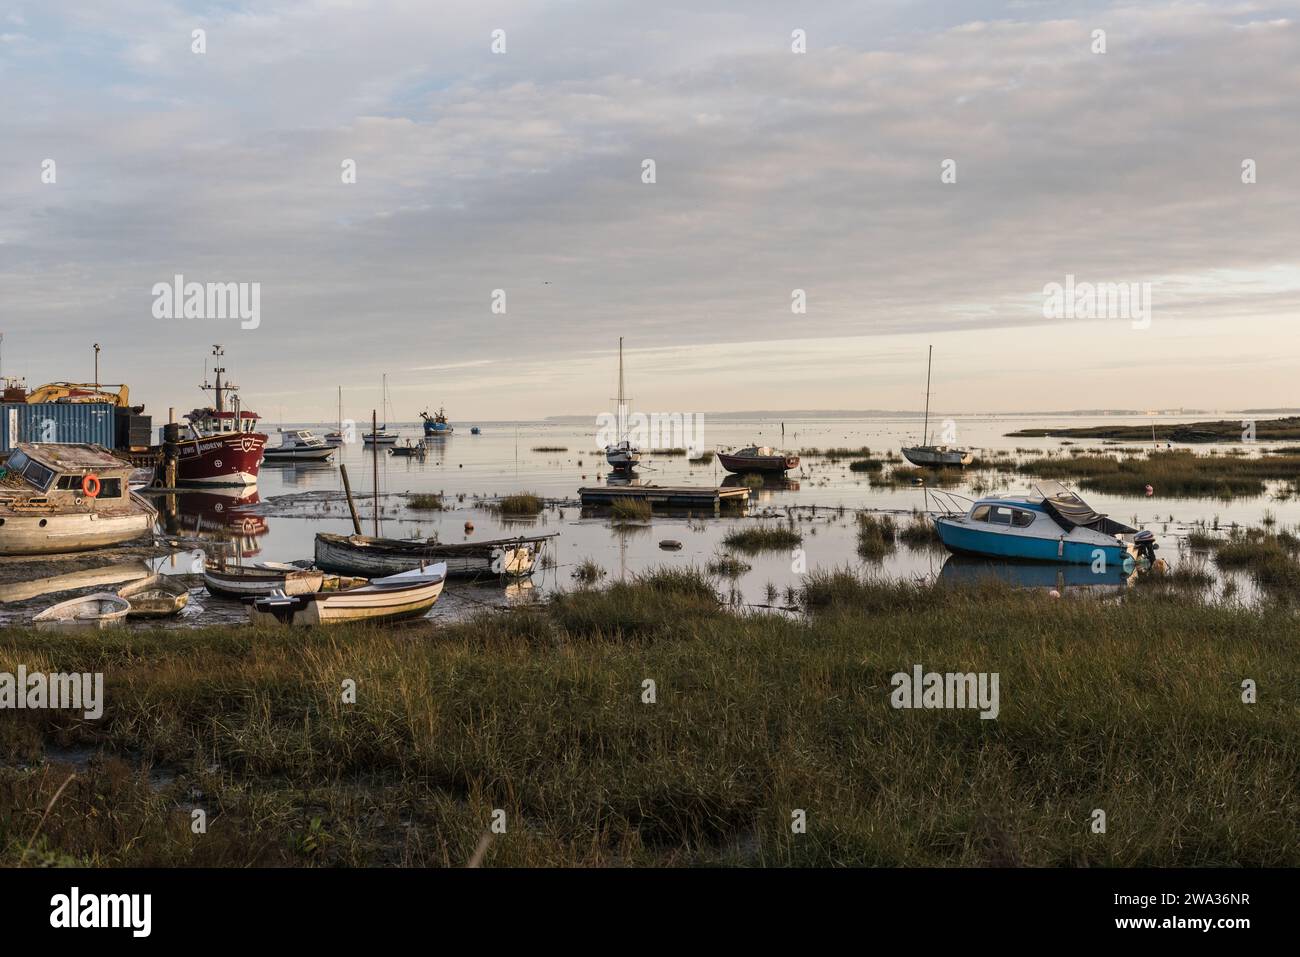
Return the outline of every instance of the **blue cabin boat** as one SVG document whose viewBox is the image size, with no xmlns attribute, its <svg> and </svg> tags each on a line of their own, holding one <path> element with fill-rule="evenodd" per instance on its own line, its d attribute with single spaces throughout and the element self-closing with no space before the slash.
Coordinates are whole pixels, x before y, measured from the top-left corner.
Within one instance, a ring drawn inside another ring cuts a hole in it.
<svg viewBox="0 0 1300 957">
<path fill-rule="evenodd" d="M 944 545 L 954 553 L 1006 559 L 1027 560 L 1069 564 L 1093 565 L 1103 556 L 1105 569 L 1122 568 L 1138 559 L 1136 544 L 1121 537 L 1137 535 L 1137 530 L 1097 513 L 1075 493 L 1057 482 L 1046 481 L 1034 486 L 1032 494 L 986 497 L 975 501 L 965 515 L 940 516 L 934 519 L 936 529 Z"/>
<path fill-rule="evenodd" d="M 427 410 L 420 413 L 421 418 L 423 419 L 424 435 L 429 436 L 443 435 L 451 433 L 455 430 L 448 422 L 444 409 L 440 408 L 437 414 L 430 416 Z"/>
</svg>

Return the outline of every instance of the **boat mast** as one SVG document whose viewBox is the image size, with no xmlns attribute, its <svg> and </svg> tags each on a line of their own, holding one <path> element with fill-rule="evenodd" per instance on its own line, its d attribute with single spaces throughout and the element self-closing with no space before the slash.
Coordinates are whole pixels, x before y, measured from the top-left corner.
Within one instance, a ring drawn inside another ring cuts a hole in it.
<svg viewBox="0 0 1300 957">
<path fill-rule="evenodd" d="M 342 432 L 342 422 L 341 399 L 341 385 L 338 388 L 338 430 L 341 435 Z"/>
<path fill-rule="evenodd" d="M 623 361 L 623 337 L 619 337 L 619 360 L 618 405 L 618 423 L 620 444 L 626 440 L 625 397 Z"/>
<path fill-rule="evenodd" d="M 925 445 L 929 443 L 928 430 L 928 414 L 930 399 L 931 375 L 932 351 L 933 347 L 930 344 L 927 362 L 927 379 L 926 392 L 925 413 L 923 429 L 922 444 Z"/>
</svg>

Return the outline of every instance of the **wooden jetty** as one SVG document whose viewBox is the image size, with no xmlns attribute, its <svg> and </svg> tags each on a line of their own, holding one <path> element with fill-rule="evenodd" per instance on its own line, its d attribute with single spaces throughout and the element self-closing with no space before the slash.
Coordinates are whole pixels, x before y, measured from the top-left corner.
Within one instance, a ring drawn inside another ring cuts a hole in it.
<svg viewBox="0 0 1300 957">
<path fill-rule="evenodd" d="M 743 505 L 749 500 L 750 488 L 743 486 L 704 486 L 616 485 L 579 488 L 578 492 L 583 506 L 600 505 L 611 505 L 620 500 L 643 501 L 655 507 L 703 509 L 707 508 L 719 513 L 724 502 Z"/>
</svg>

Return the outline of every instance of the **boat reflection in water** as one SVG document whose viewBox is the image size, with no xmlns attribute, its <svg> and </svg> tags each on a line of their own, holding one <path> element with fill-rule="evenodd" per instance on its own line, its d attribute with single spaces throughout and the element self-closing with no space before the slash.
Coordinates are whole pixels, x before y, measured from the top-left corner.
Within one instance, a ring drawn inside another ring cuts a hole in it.
<svg viewBox="0 0 1300 957">
<path fill-rule="evenodd" d="M 236 553 L 248 557 L 256 556 L 261 552 L 260 540 L 268 531 L 267 518 L 249 511 L 261 502 L 257 488 L 251 489 L 210 490 L 167 494 L 163 501 L 164 526 L 169 534 L 198 537 L 232 544 Z"/>
<path fill-rule="evenodd" d="M 749 486 L 751 490 L 751 500 L 768 501 L 774 496 L 770 493 L 796 491 L 800 489 L 799 479 L 771 473 L 749 473 L 744 475 L 736 474 L 729 474 L 723 478 L 721 485 L 727 487 Z M 761 480 L 761 484 L 755 484 L 757 480 Z"/>
<path fill-rule="evenodd" d="M 268 461 L 263 462 L 263 467 L 272 466 L 276 474 L 286 486 L 304 488 L 335 488 L 337 484 L 337 468 L 328 462 L 291 460 L 283 461 Z"/>
<path fill-rule="evenodd" d="M 1120 593 L 1130 585 L 1136 576 L 1135 570 L 1126 572 L 1122 566 L 1109 565 L 1105 572 L 1094 572 L 1090 565 L 1062 565 L 1051 563 L 1022 562 L 987 559 L 951 553 L 944 564 L 938 577 L 941 583 L 968 586 L 988 581 L 999 581 L 1019 588 L 1054 589 L 1064 595 L 1069 590 L 1078 593 Z"/>
</svg>

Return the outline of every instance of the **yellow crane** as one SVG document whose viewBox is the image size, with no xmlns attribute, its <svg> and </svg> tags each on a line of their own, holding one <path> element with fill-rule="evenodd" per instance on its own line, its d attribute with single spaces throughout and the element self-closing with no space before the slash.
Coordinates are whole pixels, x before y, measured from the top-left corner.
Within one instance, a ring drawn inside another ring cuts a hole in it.
<svg viewBox="0 0 1300 957">
<path fill-rule="evenodd" d="M 27 393 L 27 403 L 37 403 L 61 401 L 77 403 L 100 402 L 110 403 L 120 408 L 129 408 L 129 387 L 124 384 L 96 384 L 61 382 L 52 382 L 40 386 Z"/>
</svg>

